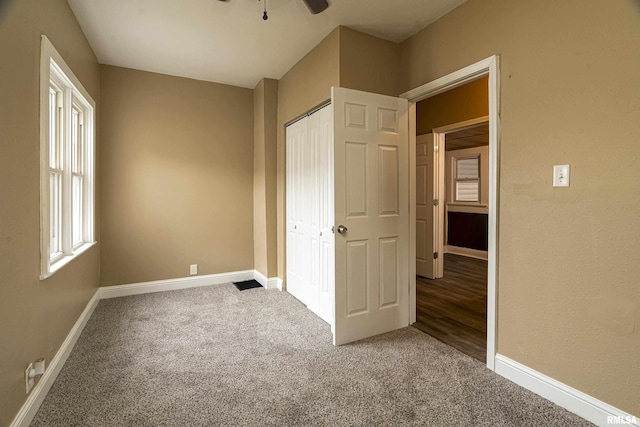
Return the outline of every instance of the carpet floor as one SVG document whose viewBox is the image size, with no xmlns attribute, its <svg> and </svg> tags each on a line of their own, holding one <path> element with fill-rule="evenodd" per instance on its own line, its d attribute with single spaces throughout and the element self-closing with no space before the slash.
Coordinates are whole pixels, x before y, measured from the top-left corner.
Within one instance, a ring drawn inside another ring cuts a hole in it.
<svg viewBox="0 0 640 427">
<path fill-rule="evenodd" d="M 36 426 L 346 426 L 404 426 L 417 425 L 440 426 L 586 426 L 588 422 L 491 372 L 481 363 L 411 327 L 340 347 L 333 347 L 330 327 L 287 293 L 257 289 L 240 292 L 231 284 L 117 298 L 100 301 L 31 425 Z"/>
</svg>

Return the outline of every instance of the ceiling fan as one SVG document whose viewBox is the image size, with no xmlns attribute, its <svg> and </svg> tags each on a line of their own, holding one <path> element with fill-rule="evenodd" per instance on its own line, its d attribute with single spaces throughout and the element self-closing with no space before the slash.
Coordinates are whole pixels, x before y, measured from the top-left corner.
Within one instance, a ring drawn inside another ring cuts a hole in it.
<svg viewBox="0 0 640 427">
<path fill-rule="evenodd" d="M 327 0 L 302 0 L 306 5 L 312 14 L 317 14 L 322 12 L 328 8 L 329 4 Z M 266 7 L 267 0 L 263 0 L 264 2 L 264 8 L 263 19 L 267 21 L 268 17 Z M 230 0 L 218 0 L 226 2 Z"/>
</svg>

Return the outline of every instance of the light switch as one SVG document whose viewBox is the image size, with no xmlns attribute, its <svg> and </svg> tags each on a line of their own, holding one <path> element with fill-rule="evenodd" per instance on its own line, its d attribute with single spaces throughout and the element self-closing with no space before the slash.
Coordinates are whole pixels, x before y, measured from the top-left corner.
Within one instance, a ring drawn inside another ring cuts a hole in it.
<svg viewBox="0 0 640 427">
<path fill-rule="evenodd" d="M 554 165 L 553 170 L 553 187 L 569 187 L 570 179 L 570 165 Z"/>
</svg>

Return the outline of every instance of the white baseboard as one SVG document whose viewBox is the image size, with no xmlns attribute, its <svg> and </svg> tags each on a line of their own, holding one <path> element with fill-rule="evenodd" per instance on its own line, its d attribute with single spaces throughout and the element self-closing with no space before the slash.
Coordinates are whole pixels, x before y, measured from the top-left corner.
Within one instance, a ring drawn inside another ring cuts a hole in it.
<svg viewBox="0 0 640 427">
<path fill-rule="evenodd" d="M 112 286 L 105 286 L 100 288 L 101 295 L 101 299 L 105 299 L 126 296 L 165 291 L 176 290 L 234 282 L 249 280 L 254 279 L 254 270 L 247 270 L 234 272 L 197 276 L 138 283 Z"/>
<path fill-rule="evenodd" d="M 488 258 L 488 252 L 486 251 L 479 250 L 468 248 L 447 245 L 444 248 L 444 252 L 478 259 L 487 260 Z"/>
<path fill-rule="evenodd" d="M 100 289 L 98 289 L 90 300 L 70 331 L 59 349 L 47 367 L 43 375 L 30 393 L 27 399 L 12 422 L 10 427 L 28 427 L 36 414 L 50 389 L 65 363 L 77 340 L 81 334 L 87 322 L 91 316 L 100 299 Z"/>
<path fill-rule="evenodd" d="M 599 426 L 623 425 L 640 426 L 640 414 L 634 416 L 543 374 L 502 355 L 498 354 L 495 359 L 495 372 L 517 384 L 543 397 Z"/>
<path fill-rule="evenodd" d="M 261 273 L 257 270 L 254 270 L 253 273 L 254 273 L 253 278 L 255 280 L 261 284 L 264 288 L 267 288 L 268 284 L 268 279 Z"/>
<path fill-rule="evenodd" d="M 267 278 L 261 273 L 257 270 L 254 270 L 254 274 L 253 278 L 257 281 L 266 289 L 277 289 L 282 290 L 282 280 L 277 277 Z"/>
</svg>

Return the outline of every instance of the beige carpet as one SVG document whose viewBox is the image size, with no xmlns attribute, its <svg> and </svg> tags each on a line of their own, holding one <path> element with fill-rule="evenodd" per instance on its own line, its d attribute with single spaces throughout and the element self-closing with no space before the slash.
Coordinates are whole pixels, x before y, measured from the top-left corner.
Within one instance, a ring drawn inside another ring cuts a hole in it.
<svg viewBox="0 0 640 427">
<path fill-rule="evenodd" d="M 407 328 L 353 344 L 334 348 L 329 327 L 288 294 L 260 289 L 239 292 L 232 284 L 217 286 L 104 300 L 100 302 L 34 420 L 32 426 L 314 426 L 425 426 L 583 426 L 589 423 L 491 372 L 484 365 L 413 328 Z"/>
</svg>

